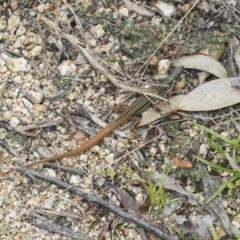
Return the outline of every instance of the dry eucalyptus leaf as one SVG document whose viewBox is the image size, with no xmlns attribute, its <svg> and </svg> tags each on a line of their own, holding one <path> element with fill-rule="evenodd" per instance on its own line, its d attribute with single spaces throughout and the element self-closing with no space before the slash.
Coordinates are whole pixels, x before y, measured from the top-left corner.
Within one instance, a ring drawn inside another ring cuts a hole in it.
<svg viewBox="0 0 240 240">
<path fill-rule="evenodd" d="M 162 117 L 161 113 L 154 108 L 150 108 L 150 109 L 142 114 L 142 118 L 138 124 L 138 127 L 148 124 L 157 120 L 158 119 L 159 119 Z"/>
<path fill-rule="evenodd" d="M 160 104 L 159 108 L 161 109 L 161 114 L 164 115 L 177 111 L 180 108 L 178 107 L 181 102 L 185 97 L 187 95 L 183 95 L 183 94 L 181 95 L 177 95 L 170 98 L 168 102 L 161 102 L 163 103 L 162 107 Z"/>
<path fill-rule="evenodd" d="M 202 49 L 197 53 L 207 55 L 212 57 L 216 60 L 219 60 L 225 51 L 225 43 L 221 43 L 217 44 L 212 44 L 207 47 L 208 48 Z M 210 74 L 210 73 L 203 71 L 205 72 L 201 72 L 197 73 L 200 83 L 202 84 L 205 80 Z M 221 42 L 221 39 L 220 40 Z"/>
<path fill-rule="evenodd" d="M 234 60 L 235 60 L 238 67 L 239 72 L 240 70 L 240 45 L 234 54 Z"/>
<path fill-rule="evenodd" d="M 240 88 L 240 78 L 236 79 L 231 81 L 231 85 L 232 87 L 236 87 Z"/>
<path fill-rule="evenodd" d="M 213 57 L 215 60 L 219 60 L 225 51 L 225 43 L 220 43 L 218 44 L 212 44 L 207 47 L 207 48 L 199 50 L 198 53 L 202 55 L 205 55 Z M 223 39 L 219 39 L 219 41 L 223 41 Z M 223 38 L 221 35 L 219 38 Z"/>
<path fill-rule="evenodd" d="M 196 69 L 208 72 L 218 77 L 218 78 L 222 78 L 227 77 L 227 72 L 225 68 L 217 61 L 213 58 L 212 57 L 198 54 L 194 55 L 191 55 L 182 57 L 176 60 L 173 64 L 174 67 L 184 66 L 184 68 L 187 68 Z"/>
<path fill-rule="evenodd" d="M 233 87 L 231 82 L 240 78 L 223 78 L 221 79 L 214 80 L 207 83 L 203 84 L 196 88 L 184 97 L 178 107 L 178 110 L 191 111 L 209 111 L 218 109 L 222 108 L 236 104 L 240 102 L 240 89 L 237 87 Z"/>
<path fill-rule="evenodd" d="M 135 3 L 128 0 L 123 0 L 125 4 L 125 5 L 128 9 L 130 11 L 134 11 L 138 14 L 144 16 L 153 16 L 154 14 L 146 9 L 147 8 L 141 7 L 143 6 L 138 5 Z"/>
<path fill-rule="evenodd" d="M 171 97 L 168 102 L 164 101 L 161 101 L 155 108 L 151 108 L 147 111 L 142 114 L 142 118 L 138 125 L 138 127 L 148 124 L 157 120 L 169 114 L 178 110 L 178 106 L 179 104 L 185 96 L 186 95 L 176 95 L 178 96 Z"/>
</svg>

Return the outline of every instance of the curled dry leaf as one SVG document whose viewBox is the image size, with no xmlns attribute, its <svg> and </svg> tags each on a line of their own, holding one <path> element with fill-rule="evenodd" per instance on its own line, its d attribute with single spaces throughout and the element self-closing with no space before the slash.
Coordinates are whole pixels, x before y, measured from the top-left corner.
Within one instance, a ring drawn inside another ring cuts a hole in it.
<svg viewBox="0 0 240 240">
<path fill-rule="evenodd" d="M 192 91 L 183 98 L 178 107 L 178 110 L 191 111 L 209 111 L 218 109 L 222 108 L 236 104 L 240 102 L 240 88 L 232 86 L 231 81 L 235 80 L 240 78 L 223 78 L 221 79 L 217 79 L 201 85 Z"/>
<path fill-rule="evenodd" d="M 175 168 L 191 168 L 193 167 L 193 163 L 190 161 L 186 160 L 182 160 L 177 157 L 173 159 L 172 160 L 172 167 Z"/>
<path fill-rule="evenodd" d="M 184 68 L 196 69 L 208 72 L 218 77 L 219 78 L 223 78 L 227 77 L 227 70 L 217 61 L 213 58 L 212 57 L 198 54 L 194 55 L 185 56 L 176 60 L 173 64 L 174 67 L 184 66 Z"/>
</svg>

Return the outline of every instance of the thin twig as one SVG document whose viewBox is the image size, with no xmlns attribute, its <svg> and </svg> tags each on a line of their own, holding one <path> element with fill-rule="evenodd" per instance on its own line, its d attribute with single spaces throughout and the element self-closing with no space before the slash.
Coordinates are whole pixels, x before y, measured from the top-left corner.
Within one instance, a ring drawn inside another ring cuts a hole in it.
<svg viewBox="0 0 240 240">
<path fill-rule="evenodd" d="M 34 219 L 29 221 L 30 223 L 39 228 L 42 229 L 47 230 L 45 231 L 56 232 L 72 238 L 70 239 L 83 240 L 95 240 L 81 231 L 79 229 L 78 232 L 73 232 L 70 228 L 54 223 L 50 222 L 45 219 L 45 220 L 38 219 Z"/>
<path fill-rule="evenodd" d="M 156 236 L 162 239 L 167 240 L 173 240 L 170 236 L 158 229 L 145 222 L 144 221 L 133 216 L 115 206 L 110 203 L 105 201 L 98 197 L 90 195 L 80 190 L 75 187 L 63 182 L 59 179 L 48 176 L 43 174 L 36 171 L 23 168 L 19 168 L 16 170 L 23 174 L 33 176 L 55 184 L 60 187 L 67 189 L 71 192 L 74 193 L 91 202 L 107 209 L 130 222 L 134 223 L 138 226 L 152 233 Z"/>
</svg>

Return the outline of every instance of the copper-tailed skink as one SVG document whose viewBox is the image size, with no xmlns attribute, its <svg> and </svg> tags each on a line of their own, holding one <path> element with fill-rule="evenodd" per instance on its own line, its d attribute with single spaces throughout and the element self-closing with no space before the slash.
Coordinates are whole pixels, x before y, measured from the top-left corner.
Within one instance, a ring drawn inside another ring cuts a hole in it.
<svg viewBox="0 0 240 240">
<path fill-rule="evenodd" d="M 107 135 L 113 131 L 117 127 L 125 122 L 133 116 L 143 112 L 146 109 L 152 105 L 152 101 L 154 100 L 154 97 L 147 97 L 143 95 L 141 95 L 121 114 L 114 120 L 105 127 L 102 129 L 93 137 L 83 145 L 73 150 L 57 155 L 45 158 L 41 160 L 27 164 L 26 163 L 25 167 L 29 167 L 35 165 L 56 160 L 61 159 L 79 154 L 89 149 L 95 145 L 100 141 Z M 177 68 L 176 68 L 169 77 L 165 80 L 161 86 L 152 89 L 151 92 L 157 95 L 159 95 L 167 89 L 172 82 L 176 80 L 182 71 L 183 67 L 182 66 Z"/>
</svg>

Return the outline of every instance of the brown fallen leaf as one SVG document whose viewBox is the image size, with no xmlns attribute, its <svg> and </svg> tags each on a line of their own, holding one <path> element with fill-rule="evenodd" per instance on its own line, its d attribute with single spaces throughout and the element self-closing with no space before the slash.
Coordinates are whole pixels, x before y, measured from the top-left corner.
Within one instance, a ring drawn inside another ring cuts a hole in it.
<svg viewBox="0 0 240 240">
<path fill-rule="evenodd" d="M 159 134 L 159 130 L 156 128 L 152 128 L 146 132 L 144 132 L 144 134 L 142 136 L 142 141 L 144 142 L 148 142 L 153 139 Z"/>
<path fill-rule="evenodd" d="M 147 196 L 147 197 L 144 202 L 143 202 L 139 208 L 140 213 L 143 213 L 141 214 L 148 212 L 149 208 L 151 205 L 151 200 L 149 196 Z"/>
<path fill-rule="evenodd" d="M 109 182 L 105 182 L 105 185 L 113 191 L 116 195 L 119 200 L 128 212 L 134 216 L 140 219 L 144 218 L 143 217 L 139 210 L 139 206 L 137 202 L 126 192 L 118 187 L 114 185 Z"/>
<path fill-rule="evenodd" d="M 34 110 L 40 112 L 46 113 L 48 110 L 47 106 L 46 106 L 42 104 L 34 104 L 32 108 Z"/>
<path fill-rule="evenodd" d="M 150 58 L 149 63 L 149 67 L 152 75 L 154 75 L 158 73 L 158 60 L 156 56 L 157 55 L 154 55 Z"/>
<path fill-rule="evenodd" d="M 178 157 L 176 157 L 172 159 L 172 167 L 175 168 L 191 168 L 193 167 L 193 163 L 190 161 L 186 160 L 182 160 Z"/>
</svg>

